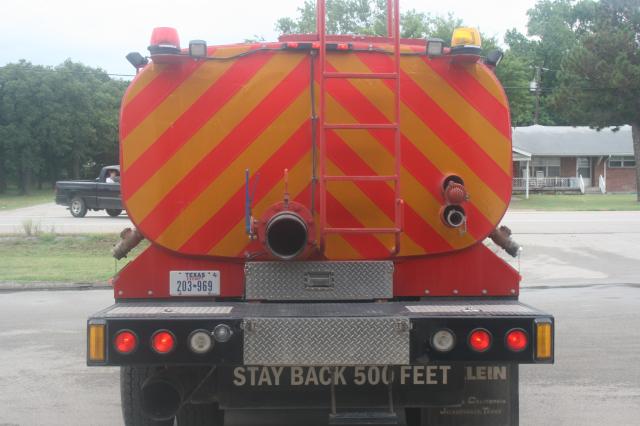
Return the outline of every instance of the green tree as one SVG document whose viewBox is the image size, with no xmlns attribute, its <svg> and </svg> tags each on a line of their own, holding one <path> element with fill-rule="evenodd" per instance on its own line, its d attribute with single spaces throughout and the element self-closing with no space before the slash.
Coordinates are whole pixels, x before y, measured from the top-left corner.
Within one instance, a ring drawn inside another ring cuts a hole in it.
<svg viewBox="0 0 640 426">
<path fill-rule="evenodd" d="M 524 102 L 516 107 L 520 117 L 516 122 L 520 125 L 530 125 L 534 122 L 536 97 L 539 96 L 538 123 L 546 125 L 564 125 L 571 124 L 569 119 L 565 115 L 563 110 L 557 110 L 550 101 L 550 97 L 558 85 L 557 73 L 560 68 L 563 59 L 577 43 L 576 27 L 577 19 L 574 6 L 575 0 L 541 0 L 527 12 L 528 17 L 527 36 L 514 29 L 507 31 L 504 40 L 510 55 L 518 58 L 519 68 L 517 74 L 522 76 L 522 65 L 529 68 L 528 80 L 517 89 L 513 89 L 509 92 L 510 98 L 517 97 L 519 102 Z M 527 88 L 536 75 L 540 77 L 538 93 L 528 92 Z M 524 103 L 528 96 L 528 105 Z M 525 112 L 530 114 L 528 120 Z"/>
<path fill-rule="evenodd" d="M 511 121 L 512 126 L 526 126 L 532 124 L 532 119 L 534 115 L 534 105 L 531 94 L 528 89 L 531 78 L 531 69 L 528 62 L 510 50 L 506 51 L 502 61 L 496 69 L 496 75 L 503 85 L 508 97 L 511 113 Z"/>
<path fill-rule="evenodd" d="M 3 68 L 1 81 L 2 89 L 2 98 L 0 102 L 0 114 L 2 121 L 0 128 L 0 137 L 3 141 L 5 158 L 4 167 L 14 175 L 21 193 L 27 193 L 32 182 L 42 166 L 41 148 L 43 141 L 42 122 L 46 117 L 46 109 L 42 107 L 52 102 L 50 88 L 46 78 L 39 78 L 38 74 L 46 75 L 46 67 L 36 67 L 25 61 L 21 61 L 17 64 L 9 65 Z M 24 72 L 29 69 L 34 72 Z"/>
<path fill-rule="evenodd" d="M 386 35 L 386 0 L 327 0 L 327 34 L 333 34 Z M 316 32 L 316 0 L 305 0 L 304 5 L 298 8 L 298 18 L 285 17 L 278 19 L 275 26 L 277 31 L 283 34 L 300 34 Z"/>
<path fill-rule="evenodd" d="M 563 59 L 559 79 L 560 85 L 553 97 L 554 104 L 560 109 L 564 108 L 567 116 L 577 125 L 588 125 L 598 128 L 628 124 L 632 125 L 633 144 L 635 153 L 638 199 L 640 203 L 640 8 L 637 0 L 602 0 L 596 3 L 586 0 L 576 6 L 576 13 L 580 18 L 575 31 L 579 34 L 579 44 Z"/>
<path fill-rule="evenodd" d="M 40 185 L 65 177 L 92 177 L 101 165 L 118 162 L 118 113 L 121 98 L 128 83 L 111 79 L 105 72 L 69 60 L 54 68 L 37 66 L 25 61 L 0 67 L 0 191 L 4 191 L 12 182 L 25 194 L 34 183 Z"/>
</svg>

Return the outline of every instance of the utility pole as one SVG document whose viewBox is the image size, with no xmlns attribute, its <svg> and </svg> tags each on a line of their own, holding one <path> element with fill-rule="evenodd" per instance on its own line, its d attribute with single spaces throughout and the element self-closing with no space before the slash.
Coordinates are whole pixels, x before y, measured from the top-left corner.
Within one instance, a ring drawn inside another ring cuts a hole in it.
<svg viewBox="0 0 640 426">
<path fill-rule="evenodd" d="M 537 125 L 539 121 L 540 93 L 541 95 L 541 75 L 543 68 L 537 65 L 535 68 L 534 80 L 530 84 L 530 91 L 535 93 L 535 107 L 533 124 Z"/>
</svg>

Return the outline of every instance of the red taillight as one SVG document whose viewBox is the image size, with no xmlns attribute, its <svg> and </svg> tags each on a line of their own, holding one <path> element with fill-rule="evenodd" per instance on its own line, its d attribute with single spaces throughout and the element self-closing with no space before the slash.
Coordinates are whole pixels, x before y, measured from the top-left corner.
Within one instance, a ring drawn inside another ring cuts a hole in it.
<svg viewBox="0 0 640 426">
<path fill-rule="evenodd" d="M 527 333 L 523 330 L 519 329 L 513 329 L 508 332 L 506 336 L 506 344 L 508 348 L 512 351 L 517 352 L 523 351 L 527 347 L 528 343 L 528 337 Z"/>
<path fill-rule="evenodd" d="M 481 352 L 488 350 L 491 345 L 491 334 L 487 330 L 481 329 L 476 329 L 470 333 L 468 340 L 469 345 L 474 351 Z"/>
<path fill-rule="evenodd" d="M 155 333 L 152 337 L 152 347 L 157 353 L 164 354 L 171 352 L 175 346 L 175 339 L 172 333 L 168 331 L 164 330 L 160 330 Z"/>
<path fill-rule="evenodd" d="M 346 43 L 338 43 L 337 46 L 337 50 L 348 50 L 350 49 L 350 45 Z"/>
<path fill-rule="evenodd" d="M 137 338 L 135 334 L 131 331 L 125 330 L 117 333 L 114 340 L 114 345 L 116 350 L 120 353 L 124 354 L 128 354 L 134 351 L 137 346 Z"/>
<path fill-rule="evenodd" d="M 297 49 L 299 47 L 299 43 L 297 42 L 288 42 L 287 45 L 287 47 L 293 49 Z"/>
<path fill-rule="evenodd" d="M 180 43 L 178 33 L 175 28 L 165 27 L 158 27 L 153 29 L 150 42 L 150 46 L 169 46 L 178 49 L 180 48 Z"/>
</svg>

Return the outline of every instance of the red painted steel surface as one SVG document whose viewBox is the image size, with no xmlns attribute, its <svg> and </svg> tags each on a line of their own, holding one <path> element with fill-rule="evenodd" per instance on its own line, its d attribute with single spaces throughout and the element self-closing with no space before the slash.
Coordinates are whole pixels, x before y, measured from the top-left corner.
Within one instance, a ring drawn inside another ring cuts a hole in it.
<svg viewBox="0 0 640 426">
<path fill-rule="evenodd" d="M 394 296 L 444 297 L 467 296 L 500 296 L 516 297 L 519 293 L 519 274 L 481 243 L 470 248 L 458 252 L 427 257 L 409 258 L 396 261 L 394 276 Z M 151 245 L 134 261 L 128 264 L 114 279 L 114 295 L 116 299 L 148 299 L 169 297 L 169 271 L 181 271 L 215 270 L 220 272 L 220 298 L 240 298 L 244 296 L 244 263 L 181 256 Z"/>
<path fill-rule="evenodd" d="M 169 288 L 170 271 L 218 271 L 220 275 L 221 289 L 220 297 L 241 297 L 244 293 L 244 264 L 240 262 L 220 261 L 204 258 L 196 258 L 180 256 L 158 247 L 152 245 L 139 255 L 135 260 L 124 267 L 113 280 L 114 294 L 115 299 L 141 299 L 170 298 Z"/>
</svg>

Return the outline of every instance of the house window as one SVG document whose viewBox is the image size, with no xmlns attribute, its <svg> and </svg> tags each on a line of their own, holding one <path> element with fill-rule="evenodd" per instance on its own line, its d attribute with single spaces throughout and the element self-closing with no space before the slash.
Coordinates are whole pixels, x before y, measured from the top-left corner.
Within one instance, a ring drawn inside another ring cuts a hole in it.
<svg viewBox="0 0 640 426">
<path fill-rule="evenodd" d="M 635 167 L 636 163 L 633 156 L 611 156 L 609 159 L 609 168 L 622 168 Z"/>
<path fill-rule="evenodd" d="M 532 160 L 532 176 L 539 177 L 560 177 L 560 167 L 561 161 L 560 157 L 534 157 Z"/>
<path fill-rule="evenodd" d="M 577 160 L 577 176 L 581 176 L 584 178 L 591 178 L 591 158 L 589 157 L 578 157 Z"/>
</svg>

